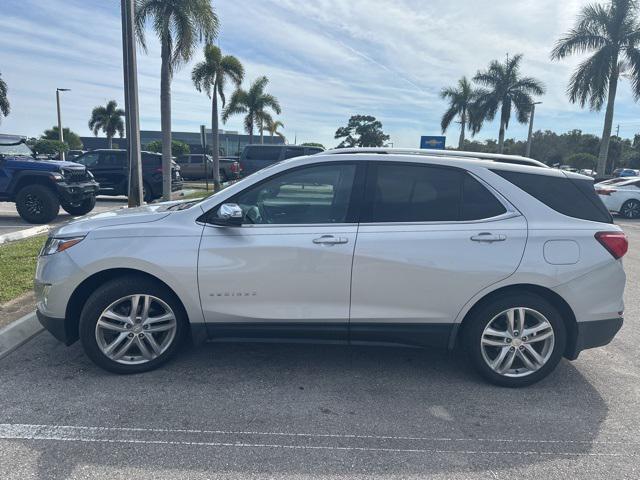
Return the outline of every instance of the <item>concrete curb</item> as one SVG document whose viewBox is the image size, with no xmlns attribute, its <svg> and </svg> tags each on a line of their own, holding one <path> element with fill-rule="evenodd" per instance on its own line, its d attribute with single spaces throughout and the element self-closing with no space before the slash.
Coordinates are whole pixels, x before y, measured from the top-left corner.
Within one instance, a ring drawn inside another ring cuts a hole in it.
<svg viewBox="0 0 640 480">
<path fill-rule="evenodd" d="M 0 245 L 9 242 L 29 238 L 49 231 L 51 227 L 48 225 L 42 225 L 30 228 L 29 228 L 15 232 L 0 235 Z"/>
<path fill-rule="evenodd" d="M 0 329 L 0 360 L 38 334 L 44 330 L 37 318 L 35 312 L 32 312 Z"/>
</svg>

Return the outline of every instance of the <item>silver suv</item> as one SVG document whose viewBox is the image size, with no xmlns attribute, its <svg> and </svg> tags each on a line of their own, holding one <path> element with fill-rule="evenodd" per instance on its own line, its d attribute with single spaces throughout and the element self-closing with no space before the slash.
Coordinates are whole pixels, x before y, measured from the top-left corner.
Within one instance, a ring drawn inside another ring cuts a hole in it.
<svg viewBox="0 0 640 480">
<path fill-rule="evenodd" d="M 598 198 L 590 178 L 550 168 L 524 158 L 453 152 L 423 152 L 388 150 L 340 150 L 287 160 L 266 168 L 204 200 L 167 203 L 99 214 L 68 223 L 52 233 L 40 255 L 35 280 L 39 320 L 54 336 L 69 345 L 79 338 L 88 357 L 111 372 L 130 373 L 150 370 L 169 360 L 184 340 L 268 339 L 465 348 L 473 365 L 488 381 L 507 386 L 525 386 L 549 375 L 563 356 L 574 360 L 582 350 L 607 344 L 622 326 L 624 274 L 621 258 L 627 250 L 627 239 Z"/>
</svg>

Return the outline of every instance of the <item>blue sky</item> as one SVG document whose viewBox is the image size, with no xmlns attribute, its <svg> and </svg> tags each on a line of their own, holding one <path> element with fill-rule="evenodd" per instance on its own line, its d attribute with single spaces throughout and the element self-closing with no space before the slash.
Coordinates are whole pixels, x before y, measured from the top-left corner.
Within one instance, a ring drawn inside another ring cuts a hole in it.
<svg viewBox="0 0 640 480">
<path fill-rule="evenodd" d="M 290 141 L 316 141 L 334 147 L 333 133 L 353 114 L 372 114 L 379 119 L 396 147 L 417 147 L 420 134 L 439 134 L 440 117 L 447 106 L 437 95 L 442 87 L 454 84 L 463 75 L 472 76 L 495 58 L 503 59 L 506 53 L 524 53 L 523 72 L 543 80 L 548 88 L 536 115 L 536 128 L 566 131 L 575 128 L 600 135 L 604 113 L 593 113 L 570 104 L 565 95 L 566 84 L 579 58 L 560 63 L 548 61 L 553 42 L 570 27 L 585 0 L 277 0 L 222 0 L 213 2 L 222 26 L 218 42 L 224 52 L 239 57 L 246 68 L 245 86 L 260 74 L 270 77 L 269 91 L 278 97 L 283 108 L 284 132 Z M 92 108 L 109 100 L 123 101 L 119 0 L 0 0 L 0 71 L 8 86 L 12 112 L 0 125 L 0 132 L 36 136 L 56 122 L 55 87 L 72 88 L 63 97 L 63 123 L 82 135 L 90 135 L 87 122 Z M 173 129 L 196 132 L 201 123 L 209 124 L 209 100 L 193 88 L 189 75 L 194 63 L 202 59 L 200 48 L 192 61 L 175 72 L 172 91 Z M 142 129 L 160 129 L 159 82 L 160 63 L 159 44 L 149 31 L 149 51 L 138 55 L 141 120 Z M 640 106 L 633 100 L 627 80 L 621 80 L 614 123 L 621 125 L 620 135 L 630 137 L 640 130 Z M 527 129 L 513 120 L 506 136 L 525 139 Z M 497 125 L 488 123 L 477 137 L 481 139 L 497 137 Z M 227 130 L 242 130 L 239 116 L 222 126 Z M 458 130 L 453 127 L 448 133 L 450 145 L 457 142 Z"/>
</svg>

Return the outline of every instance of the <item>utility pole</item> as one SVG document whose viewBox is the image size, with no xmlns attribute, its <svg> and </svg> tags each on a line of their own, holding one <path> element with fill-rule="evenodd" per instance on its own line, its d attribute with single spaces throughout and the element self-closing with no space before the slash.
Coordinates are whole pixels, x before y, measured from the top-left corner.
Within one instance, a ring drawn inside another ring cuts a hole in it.
<svg viewBox="0 0 640 480">
<path fill-rule="evenodd" d="M 201 125 L 200 128 L 201 142 L 201 146 L 203 151 L 203 155 L 204 169 L 205 177 L 206 191 L 209 192 L 208 171 L 208 163 L 206 139 L 206 129 L 205 125 Z"/>
<path fill-rule="evenodd" d="M 64 138 L 61 117 L 60 96 L 60 92 L 70 91 L 70 89 L 64 88 L 56 88 L 57 115 L 59 132 L 59 140 L 62 144 L 64 142 Z M 64 150 L 60 150 L 60 159 L 64 161 L 65 159 L 65 154 Z"/>
<path fill-rule="evenodd" d="M 525 156 L 530 158 L 533 131 L 533 127 L 535 111 L 535 106 L 543 103 L 541 102 L 535 102 L 531 104 L 531 109 L 529 126 L 527 146 L 526 147 L 526 152 Z"/>
<path fill-rule="evenodd" d="M 618 137 L 619 139 L 620 134 L 619 136 L 620 130 L 620 124 L 617 125 L 616 133 L 616 137 Z"/>
<path fill-rule="evenodd" d="M 123 65 L 125 96 L 125 113 L 127 129 L 128 151 L 130 174 L 128 197 L 128 207 L 142 206 L 143 198 L 141 164 L 138 94 L 136 48 L 134 33 L 135 0 L 121 0 L 123 52 Z"/>
</svg>

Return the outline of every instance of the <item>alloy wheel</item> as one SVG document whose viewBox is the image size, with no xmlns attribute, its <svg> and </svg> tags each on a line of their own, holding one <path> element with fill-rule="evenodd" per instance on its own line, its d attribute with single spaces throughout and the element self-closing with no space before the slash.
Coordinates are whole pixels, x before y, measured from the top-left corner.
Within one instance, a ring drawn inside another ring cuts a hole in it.
<svg viewBox="0 0 640 480">
<path fill-rule="evenodd" d="M 545 365 L 553 353 L 555 342 L 555 337 L 553 327 L 546 317 L 539 312 L 525 307 L 514 307 L 506 310 L 493 317 L 486 326 L 480 339 L 482 356 L 484 360 L 492 370 L 500 375 L 510 377 L 524 377 L 537 371 Z"/>
<path fill-rule="evenodd" d="M 622 215 L 627 218 L 638 218 L 640 215 L 640 202 L 634 201 L 630 201 L 625 204 L 622 209 Z"/>
<path fill-rule="evenodd" d="M 35 195 L 31 194 L 27 194 L 25 198 L 25 206 L 28 212 L 33 215 L 40 215 L 42 212 L 44 206 L 41 198 Z"/>
<path fill-rule="evenodd" d="M 177 326 L 176 316 L 170 307 L 162 300 L 152 295 L 138 294 L 124 297 L 115 301 L 104 310 L 97 321 L 95 329 L 95 337 L 99 348 L 106 357 L 118 363 L 129 365 L 142 364 L 153 360 L 161 355 L 170 347 L 176 336 Z"/>
</svg>

